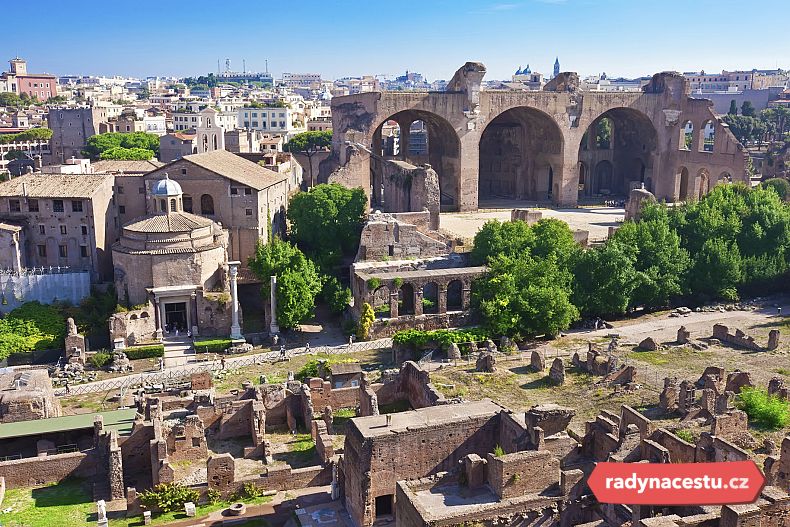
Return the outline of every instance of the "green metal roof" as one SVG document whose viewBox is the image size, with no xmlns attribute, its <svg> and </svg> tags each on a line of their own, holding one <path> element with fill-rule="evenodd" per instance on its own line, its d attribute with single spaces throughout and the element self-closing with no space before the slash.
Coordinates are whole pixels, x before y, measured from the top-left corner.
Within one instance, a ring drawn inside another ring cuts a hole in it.
<svg viewBox="0 0 790 527">
<path fill-rule="evenodd" d="M 37 435 L 58 432 L 93 428 L 95 415 L 102 415 L 105 430 L 116 430 L 119 435 L 127 435 L 131 432 L 137 409 L 131 408 L 104 412 L 100 412 L 26 421 L 13 422 L 0 424 L 0 439 Z"/>
</svg>

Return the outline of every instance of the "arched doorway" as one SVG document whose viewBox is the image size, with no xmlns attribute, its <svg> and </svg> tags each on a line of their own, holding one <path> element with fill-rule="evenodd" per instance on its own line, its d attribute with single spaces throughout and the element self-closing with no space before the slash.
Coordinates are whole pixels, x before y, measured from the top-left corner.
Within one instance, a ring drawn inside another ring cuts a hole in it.
<svg viewBox="0 0 790 527">
<path fill-rule="evenodd" d="M 414 296 L 414 287 L 410 284 L 403 284 L 398 291 L 398 315 L 415 315 Z"/>
<path fill-rule="evenodd" d="M 214 209 L 213 197 L 208 194 L 203 194 L 201 197 L 201 215 L 214 215 L 215 212 Z"/>
<path fill-rule="evenodd" d="M 539 201 L 557 198 L 555 180 L 557 175 L 562 173 L 563 161 L 563 137 L 558 125 L 550 116 L 539 110 L 528 107 L 515 107 L 502 112 L 487 125 L 481 136 L 479 148 L 479 177 L 478 190 L 480 203 L 493 206 L 499 200 L 527 199 Z"/>
<path fill-rule="evenodd" d="M 381 286 L 374 291 L 373 296 L 373 307 L 376 318 L 390 318 L 390 289 L 386 286 Z"/>
<path fill-rule="evenodd" d="M 598 197 L 613 196 L 627 196 L 631 189 L 654 184 L 653 167 L 653 155 L 657 148 L 657 132 L 650 118 L 642 112 L 633 108 L 617 107 L 606 111 L 593 120 L 582 137 L 579 152 L 579 162 L 590 169 L 583 190 L 585 195 Z"/>
<path fill-rule="evenodd" d="M 447 311 L 459 311 L 463 310 L 463 283 L 459 280 L 453 280 L 449 282 L 447 289 Z"/>
<path fill-rule="evenodd" d="M 423 285 L 423 297 L 422 301 L 423 305 L 423 314 L 435 314 L 439 312 L 439 294 L 438 285 L 432 281 Z"/>
<path fill-rule="evenodd" d="M 375 130 L 372 137 L 371 180 L 371 204 L 388 210 L 387 195 L 390 191 L 384 176 L 386 162 L 395 159 L 417 166 L 427 162 L 438 175 L 440 190 L 440 201 L 443 210 L 457 210 L 459 206 L 460 190 L 460 141 L 454 127 L 447 121 L 438 115 L 420 110 L 405 110 L 387 117 Z M 415 134 L 414 141 L 410 137 L 413 129 Z"/>
<path fill-rule="evenodd" d="M 680 178 L 679 197 L 680 201 L 684 201 L 688 199 L 689 187 L 689 170 L 685 167 L 681 167 L 680 174 Z"/>
</svg>

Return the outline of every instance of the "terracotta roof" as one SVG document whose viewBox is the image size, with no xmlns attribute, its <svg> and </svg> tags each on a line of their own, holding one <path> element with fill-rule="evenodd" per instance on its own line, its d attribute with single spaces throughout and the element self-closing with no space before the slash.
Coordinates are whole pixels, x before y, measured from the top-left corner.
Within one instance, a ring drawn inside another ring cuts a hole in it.
<svg viewBox="0 0 790 527">
<path fill-rule="evenodd" d="M 272 171 L 225 150 L 217 150 L 209 152 L 184 156 L 182 159 L 227 178 L 258 190 L 262 190 L 282 181 L 287 180 L 287 176 Z"/>
<path fill-rule="evenodd" d="M 23 196 L 23 184 L 24 182 L 27 196 L 33 198 L 90 198 L 104 182 L 111 178 L 105 175 L 85 174 L 29 174 L 0 183 L 0 196 Z"/>
<path fill-rule="evenodd" d="M 165 164 L 155 159 L 150 160 L 102 160 L 91 163 L 96 173 L 113 173 L 117 172 L 132 173 L 146 173 L 161 167 Z"/>
<path fill-rule="evenodd" d="M 124 225 L 123 229 L 135 232 L 156 233 L 179 232 L 190 232 L 195 229 L 212 225 L 213 221 L 208 218 L 185 212 L 172 212 L 168 214 L 158 214 L 135 219 Z"/>
</svg>

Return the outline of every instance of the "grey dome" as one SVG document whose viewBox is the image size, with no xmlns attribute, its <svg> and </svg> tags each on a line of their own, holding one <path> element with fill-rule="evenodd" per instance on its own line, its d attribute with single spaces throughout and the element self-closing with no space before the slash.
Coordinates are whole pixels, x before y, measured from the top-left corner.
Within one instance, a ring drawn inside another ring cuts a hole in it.
<svg viewBox="0 0 790 527">
<path fill-rule="evenodd" d="M 166 172 L 164 179 L 157 181 L 152 188 L 152 195 L 157 196 L 178 196 L 182 194 L 182 188 L 176 181 L 170 180 L 168 175 Z"/>
</svg>

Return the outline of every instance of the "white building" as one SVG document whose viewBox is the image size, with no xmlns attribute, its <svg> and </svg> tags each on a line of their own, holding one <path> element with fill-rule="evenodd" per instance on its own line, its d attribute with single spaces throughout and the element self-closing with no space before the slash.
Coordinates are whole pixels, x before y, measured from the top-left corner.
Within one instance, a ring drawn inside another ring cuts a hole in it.
<svg viewBox="0 0 790 527">
<path fill-rule="evenodd" d="M 305 130 L 303 122 L 299 120 L 300 114 L 286 107 L 264 107 L 260 108 L 247 106 L 242 108 L 238 112 L 238 127 L 250 129 L 270 133 L 281 134 L 290 137 Z"/>
</svg>

